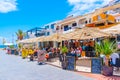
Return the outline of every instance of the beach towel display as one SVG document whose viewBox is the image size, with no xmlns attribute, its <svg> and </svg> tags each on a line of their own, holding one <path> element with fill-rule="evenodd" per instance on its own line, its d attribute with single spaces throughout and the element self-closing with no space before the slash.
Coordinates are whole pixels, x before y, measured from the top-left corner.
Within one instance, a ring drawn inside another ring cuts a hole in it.
<svg viewBox="0 0 120 80">
<path fill-rule="evenodd" d="M 28 49 L 25 49 L 25 56 L 28 57 Z"/>
<path fill-rule="evenodd" d="M 35 54 L 33 53 L 35 52 L 31 49 L 29 49 L 29 55 Z"/>
<path fill-rule="evenodd" d="M 26 53 L 25 49 L 22 49 L 22 57 L 23 59 L 26 58 Z"/>
<path fill-rule="evenodd" d="M 43 50 L 39 50 L 38 53 L 38 64 L 41 64 L 45 62 L 45 51 Z"/>
</svg>

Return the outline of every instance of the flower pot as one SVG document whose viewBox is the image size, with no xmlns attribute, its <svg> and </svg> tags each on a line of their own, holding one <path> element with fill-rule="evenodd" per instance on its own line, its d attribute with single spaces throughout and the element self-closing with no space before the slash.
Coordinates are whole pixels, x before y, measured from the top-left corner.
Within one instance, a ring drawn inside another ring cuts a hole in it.
<svg viewBox="0 0 120 80">
<path fill-rule="evenodd" d="M 112 76 L 113 74 L 113 67 L 105 66 L 103 66 L 102 69 L 102 74 L 106 76 Z"/>
</svg>

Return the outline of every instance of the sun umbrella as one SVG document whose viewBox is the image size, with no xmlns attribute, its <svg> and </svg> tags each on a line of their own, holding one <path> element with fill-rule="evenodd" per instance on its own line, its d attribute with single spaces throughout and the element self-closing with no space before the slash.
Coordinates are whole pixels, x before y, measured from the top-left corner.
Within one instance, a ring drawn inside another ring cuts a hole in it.
<svg viewBox="0 0 120 80">
<path fill-rule="evenodd" d="M 86 28 L 78 29 L 70 33 L 64 35 L 64 38 L 65 36 L 68 40 L 73 39 L 81 40 L 90 39 L 102 37 L 107 37 L 111 35 L 109 34 L 108 34 L 99 30 L 100 29 L 95 28 L 91 28 L 85 27 Z"/>
<path fill-rule="evenodd" d="M 60 34 L 56 33 L 52 35 L 46 37 L 46 41 L 59 41 L 57 42 L 61 41 L 61 39 Z"/>
<path fill-rule="evenodd" d="M 13 45 L 13 43 L 5 43 L 4 45 L 11 46 L 9 45 Z"/>
<path fill-rule="evenodd" d="M 36 41 L 39 42 L 44 42 L 45 40 L 45 36 L 41 36 L 43 37 L 38 37 Z"/>
<path fill-rule="evenodd" d="M 103 29 L 101 31 L 109 33 L 115 35 L 116 34 L 120 34 L 120 24 L 113 26 L 109 28 Z"/>
<path fill-rule="evenodd" d="M 67 33 L 65 33 L 61 34 L 61 39 L 64 40 L 68 40 L 72 39 L 72 37 L 76 35 L 77 33 L 78 35 L 77 31 L 80 29 L 77 29 L 71 32 Z"/>
<path fill-rule="evenodd" d="M 78 34 L 80 31 L 80 36 L 79 34 L 73 37 L 73 39 L 82 39 L 80 40 L 91 39 L 96 38 L 105 37 L 112 36 L 110 34 L 103 32 L 96 28 L 90 28 L 86 27 L 78 31 Z"/>
</svg>

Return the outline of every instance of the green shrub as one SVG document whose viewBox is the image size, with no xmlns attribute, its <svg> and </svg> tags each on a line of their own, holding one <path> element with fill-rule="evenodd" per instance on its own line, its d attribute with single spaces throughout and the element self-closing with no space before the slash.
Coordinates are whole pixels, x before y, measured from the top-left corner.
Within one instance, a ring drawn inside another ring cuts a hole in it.
<svg viewBox="0 0 120 80">
<path fill-rule="evenodd" d="M 13 49 L 14 47 L 14 45 L 10 45 L 10 48 Z"/>
<path fill-rule="evenodd" d="M 65 46 L 63 46 L 62 49 L 62 53 L 67 53 L 68 52 L 68 48 Z"/>
<path fill-rule="evenodd" d="M 112 53 L 116 51 L 116 42 L 115 41 L 103 40 L 100 44 L 96 43 L 95 46 L 96 52 L 97 52 L 106 56 L 110 56 Z"/>
</svg>

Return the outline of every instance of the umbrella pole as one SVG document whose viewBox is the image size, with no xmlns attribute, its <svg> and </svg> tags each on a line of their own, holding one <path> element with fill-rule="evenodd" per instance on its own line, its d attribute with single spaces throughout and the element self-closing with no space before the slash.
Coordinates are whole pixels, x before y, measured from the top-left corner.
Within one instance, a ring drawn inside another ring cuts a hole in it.
<svg viewBox="0 0 120 80">
<path fill-rule="evenodd" d="M 62 52 L 62 39 L 60 42 L 60 55 Z"/>
<path fill-rule="evenodd" d="M 117 35 L 115 35 L 116 44 L 116 52 L 118 47 L 117 46 L 118 46 L 117 41 Z"/>
</svg>

